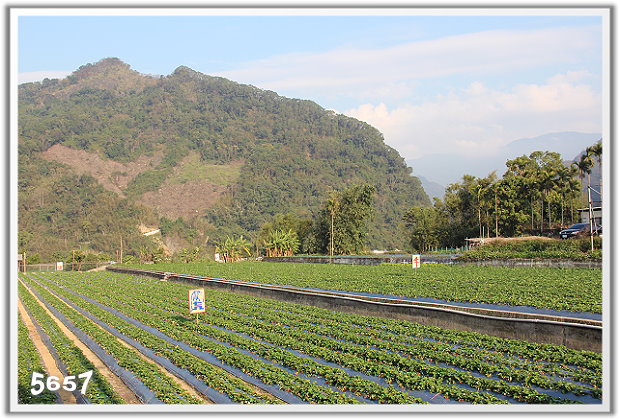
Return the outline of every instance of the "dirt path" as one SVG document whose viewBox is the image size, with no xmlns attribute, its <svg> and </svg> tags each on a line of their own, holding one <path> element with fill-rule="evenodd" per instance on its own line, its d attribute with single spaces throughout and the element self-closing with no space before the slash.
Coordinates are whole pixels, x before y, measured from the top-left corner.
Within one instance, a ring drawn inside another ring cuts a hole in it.
<svg viewBox="0 0 620 420">
<path fill-rule="evenodd" d="M 58 367 L 54 358 L 43 341 L 32 320 L 22 304 L 21 300 L 18 300 L 18 310 L 28 330 L 29 335 L 41 358 L 46 373 L 50 376 L 55 376 L 59 378 L 60 383 L 64 383 L 64 375 Z M 59 394 L 63 404 L 76 404 L 77 402 L 76 397 L 70 392 L 60 388 L 57 392 Z"/>
<path fill-rule="evenodd" d="M 108 381 L 125 402 L 129 404 L 140 404 L 141 402 L 126 384 L 104 364 L 98 356 L 94 353 L 67 328 L 59 319 L 55 317 L 43 303 L 31 292 L 29 287 L 22 282 L 37 302 L 47 313 L 58 326 L 60 329 L 84 355 L 94 366 Z"/>
<path fill-rule="evenodd" d="M 33 294 L 38 303 L 49 313 L 52 318 L 60 327 L 67 336 L 83 351 L 85 355 L 110 382 L 114 388 L 123 398 L 127 403 L 134 404 L 140 404 L 141 402 L 129 388 L 113 373 L 101 361 L 97 356 L 93 353 L 76 337 L 64 326 L 61 321 L 54 317 L 41 301 Z M 197 392 L 192 386 L 171 373 L 166 369 L 155 361 L 145 356 L 137 350 L 137 355 L 147 362 L 155 364 L 164 374 L 173 380 L 183 389 L 193 396 L 201 400 L 206 404 L 212 404 L 212 401 L 210 400 L 201 393 Z M 121 344 L 129 348 L 134 349 L 132 345 L 117 337 L 113 337 Z M 82 348 L 83 346 L 98 361 L 97 365 Z M 105 374 L 104 369 L 117 380 L 114 380 Z M 79 312 L 63 301 L 65 305 L 77 313 Z M 94 323 L 92 324 L 107 332 L 103 327 Z M 24 286 L 31 290 L 25 283 Z"/>
</svg>

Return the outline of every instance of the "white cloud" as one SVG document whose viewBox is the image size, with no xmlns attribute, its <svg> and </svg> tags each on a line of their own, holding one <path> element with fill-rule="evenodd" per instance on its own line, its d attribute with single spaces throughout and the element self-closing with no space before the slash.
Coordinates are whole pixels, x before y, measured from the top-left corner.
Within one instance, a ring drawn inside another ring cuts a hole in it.
<svg viewBox="0 0 620 420">
<path fill-rule="evenodd" d="M 390 109 L 385 103 L 362 105 L 343 113 L 367 122 L 380 130 L 384 135 L 387 143 L 398 150 L 407 159 L 415 159 L 435 153 L 461 153 L 466 156 L 495 154 L 500 147 L 518 138 L 535 136 L 556 131 L 601 132 L 601 96 L 589 85 L 574 83 L 574 74 L 568 73 L 552 77 L 544 84 L 522 84 L 505 91 L 490 89 L 480 82 L 473 83 L 467 88 L 449 95 L 441 95 L 420 104 L 407 104 Z"/>
<path fill-rule="evenodd" d="M 599 52 L 600 48 L 600 27 L 559 27 L 547 29 L 527 30 L 500 30 L 450 36 L 438 39 L 406 43 L 382 49 L 336 49 L 322 53 L 290 54 L 249 62 L 237 69 L 219 73 L 217 75 L 279 92 L 293 92 L 298 97 L 314 97 L 318 94 L 343 95 L 349 97 L 370 97 L 386 86 L 402 88 L 384 91 L 385 98 L 402 97 L 404 86 L 409 92 L 415 84 L 427 79 L 433 79 L 466 74 L 477 77 L 485 75 L 512 73 L 543 66 L 574 63 Z"/>
<path fill-rule="evenodd" d="M 51 79 L 61 79 L 66 77 L 72 73 L 71 71 L 38 71 L 34 72 L 26 72 L 18 74 L 18 84 L 30 82 L 42 81 L 46 78 Z"/>
</svg>

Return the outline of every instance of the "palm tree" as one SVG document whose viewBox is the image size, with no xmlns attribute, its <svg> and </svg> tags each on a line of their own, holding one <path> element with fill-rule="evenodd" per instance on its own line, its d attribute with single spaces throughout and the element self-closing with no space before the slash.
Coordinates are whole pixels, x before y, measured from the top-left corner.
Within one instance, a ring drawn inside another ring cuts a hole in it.
<svg viewBox="0 0 620 420">
<path fill-rule="evenodd" d="M 138 253 L 140 264 L 144 264 L 145 263 L 153 260 L 153 258 L 151 250 L 146 246 L 141 246 L 139 249 L 139 253 Z"/>
<path fill-rule="evenodd" d="M 587 181 L 589 210 L 590 228 L 591 248 L 592 252 L 594 250 L 593 231 L 593 225 L 592 227 L 593 219 L 592 203 L 591 194 L 591 184 L 590 176 L 592 168 L 594 165 L 594 161 L 591 154 L 588 149 L 590 148 L 586 149 L 586 153 L 582 155 L 577 165 L 580 172 L 582 179 L 586 173 L 587 175 Z"/>
<path fill-rule="evenodd" d="M 599 165 L 602 164 L 602 138 L 601 140 L 595 144 L 587 148 L 586 149 L 586 153 L 597 158 Z"/>
<path fill-rule="evenodd" d="M 555 188 L 558 184 L 558 175 L 557 171 L 562 169 L 549 168 L 545 168 L 541 170 L 540 177 L 540 181 L 544 194 L 542 197 L 543 205 L 543 213 L 544 211 L 544 201 L 546 196 L 547 202 L 548 224 L 548 228 L 551 228 L 551 199 L 550 195 Z M 541 230 L 545 229 L 544 228 L 544 216 L 541 223 Z"/>
<path fill-rule="evenodd" d="M 559 192 L 561 199 L 561 227 L 565 228 L 564 219 L 565 200 L 567 195 L 571 195 L 574 191 L 578 190 L 578 182 L 574 179 L 577 174 L 577 167 L 570 165 L 572 166 L 565 166 L 561 168 L 557 171 L 557 184 L 559 188 Z M 572 217 L 572 210 L 571 212 L 571 219 Z"/>
<path fill-rule="evenodd" d="M 237 262 L 241 259 L 242 255 L 251 256 L 251 246 L 253 245 L 242 236 L 237 238 L 227 237 L 225 241 L 219 246 L 216 249 L 217 252 L 221 253 L 223 258 L 225 262 Z"/>
<path fill-rule="evenodd" d="M 598 162 L 600 167 L 602 164 L 602 138 L 601 140 L 595 144 L 587 148 L 586 149 L 586 153 L 591 156 L 595 157 Z M 600 186 L 599 184 L 599 191 L 601 191 L 602 185 L 602 181 Z"/>
<path fill-rule="evenodd" d="M 279 230 L 274 230 L 269 233 L 269 236 L 265 244 L 266 251 L 268 256 L 292 256 L 299 248 L 299 241 L 297 237 L 297 233 L 291 229 L 287 231 Z"/>
</svg>

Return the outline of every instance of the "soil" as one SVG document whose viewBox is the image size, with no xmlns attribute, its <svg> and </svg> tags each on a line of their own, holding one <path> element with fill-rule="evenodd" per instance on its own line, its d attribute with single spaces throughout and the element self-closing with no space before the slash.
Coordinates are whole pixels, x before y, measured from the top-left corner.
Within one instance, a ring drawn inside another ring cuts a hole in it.
<svg viewBox="0 0 620 420">
<path fill-rule="evenodd" d="M 58 377 L 60 382 L 64 382 L 64 376 L 58 367 L 54 358 L 43 341 L 30 317 L 23 306 L 21 300 L 18 300 L 18 310 L 28 330 L 29 335 L 39 354 L 45 371 L 48 375 Z M 76 397 L 70 392 L 61 388 L 57 391 L 63 404 L 76 404 L 77 402 Z"/>
<path fill-rule="evenodd" d="M 121 163 L 111 160 L 101 158 L 97 153 L 74 149 L 59 144 L 55 144 L 47 150 L 41 153 L 41 157 L 46 160 L 59 162 L 67 165 L 72 168 L 75 172 L 81 175 L 85 174 L 93 177 L 107 190 L 115 193 L 124 198 L 123 190 L 127 187 L 128 183 L 139 174 L 157 165 L 163 157 L 163 153 L 159 151 L 150 156 L 142 155 L 136 161 L 127 163 Z"/>
<path fill-rule="evenodd" d="M 125 198 L 124 190 L 132 179 L 141 173 L 154 167 L 161 161 L 163 154 L 160 150 L 151 156 L 142 155 L 135 162 L 121 163 L 100 157 L 97 153 L 74 149 L 60 144 L 56 144 L 40 154 L 43 159 L 66 164 L 79 175 L 90 175 L 107 190 L 116 193 L 120 198 Z M 179 217 L 187 219 L 196 216 L 203 216 L 206 210 L 212 207 L 227 190 L 226 186 L 217 184 L 204 180 L 192 180 L 182 183 L 170 184 L 166 182 L 157 190 L 144 193 L 137 201 L 147 207 L 151 208 L 160 216 L 175 220 Z M 241 162 L 235 162 L 236 166 Z"/>
<path fill-rule="evenodd" d="M 142 204 L 155 210 L 160 216 L 164 216 L 172 220 L 176 220 L 179 217 L 186 219 L 197 216 L 203 216 L 205 211 L 213 206 L 227 189 L 225 186 L 218 185 L 205 181 L 190 181 L 181 184 L 163 185 L 158 191 L 150 191 L 143 194 L 139 201 Z"/>
</svg>

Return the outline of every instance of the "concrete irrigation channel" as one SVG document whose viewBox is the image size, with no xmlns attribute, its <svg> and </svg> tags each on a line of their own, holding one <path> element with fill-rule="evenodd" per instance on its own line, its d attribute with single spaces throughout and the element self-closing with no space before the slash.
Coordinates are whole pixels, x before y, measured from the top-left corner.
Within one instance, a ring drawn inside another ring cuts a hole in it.
<svg viewBox="0 0 620 420">
<path fill-rule="evenodd" d="M 260 284 L 244 281 L 119 267 L 108 267 L 107 270 L 119 273 L 147 276 L 166 281 L 185 283 L 263 298 L 276 299 L 292 303 L 310 305 L 327 309 L 365 315 L 405 320 L 427 325 L 459 330 L 477 332 L 503 338 L 524 340 L 532 342 L 562 345 L 572 349 L 602 352 L 602 321 L 595 320 L 477 308 L 455 306 L 451 305 L 375 297 L 367 297 L 344 293 L 311 290 L 286 286 Z"/>
</svg>

